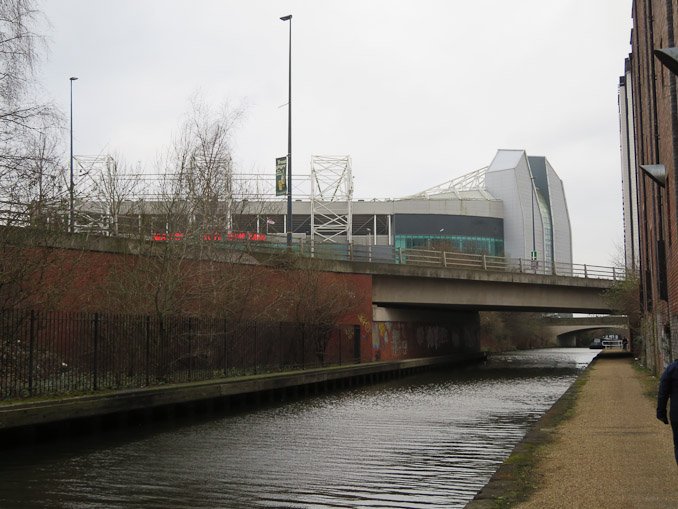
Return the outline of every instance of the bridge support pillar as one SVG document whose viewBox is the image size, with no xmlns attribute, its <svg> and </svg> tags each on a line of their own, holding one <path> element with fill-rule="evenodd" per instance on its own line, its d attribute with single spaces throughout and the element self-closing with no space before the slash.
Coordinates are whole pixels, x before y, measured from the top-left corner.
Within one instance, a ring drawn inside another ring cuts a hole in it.
<svg viewBox="0 0 678 509">
<path fill-rule="evenodd" d="M 566 334 L 562 334 L 557 337 L 559 347 L 563 347 L 570 348 L 577 347 L 576 334 L 570 333 Z"/>
<path fill-rule="evenodd" d="M 480 351 L 479 334 L 479 312 L 454 311 L 433 309 L 419 309 L 389 308 L 373 306 L 372 355 L 372 360 L 390 360 L 453 354 L 458 353 L 475 353 Z"/>
</svg>

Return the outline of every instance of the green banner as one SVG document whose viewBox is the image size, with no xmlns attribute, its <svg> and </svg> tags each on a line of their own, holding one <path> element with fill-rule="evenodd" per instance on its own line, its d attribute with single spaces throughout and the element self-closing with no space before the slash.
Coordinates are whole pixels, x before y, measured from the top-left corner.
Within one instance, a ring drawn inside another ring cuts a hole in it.
<svg viewBox="0 0 678 509">
<path fill-rule="evenodd" d="M 280 157 L 276 159 L 276 196 L 287 195 L 287 181 L 286 177 L 287 165 L 287 157 Z"/>
</svg>

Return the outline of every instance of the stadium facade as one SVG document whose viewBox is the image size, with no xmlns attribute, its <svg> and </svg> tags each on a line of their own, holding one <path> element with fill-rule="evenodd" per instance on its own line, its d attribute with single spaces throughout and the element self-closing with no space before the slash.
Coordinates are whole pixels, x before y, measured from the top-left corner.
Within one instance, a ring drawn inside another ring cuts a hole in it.
<svg viewBox="0 0 678 509">
<path fill-rule="evenodd" d="M 488 166 L 412 195 L 395 199 L 354 200 L 350 156 L 313 156 L 311 167 L 311 191 L 294 195 L 291 230 L 295 241 L 429 249 L 536 260 L 551 263 L 572 264 L 571 229 L 563 183 L 545 157 L 530 156 L 523 150 L 499 150 Z M 189 194 L 175 177 L 168 180 L 179 190 L 177 195 L 152 193 L 116 205 L 96 200 L 79 202 L 75 231 L 120 236 L 140 235 L 157 241 L 198 236 L 210 240 L 241 240 L 286 242 L 287 222 L 287 203 L 285 198 L 254 194 L 236 194 L 229 188 L 226 193 L 231 199 L 206 198 L 200 193 Z"/>
<path fill-rule="evenodd" d="M 292 229 L 294 237 L 333 242 L 352 242 L 359 245 L 388 245 L 396 247 L 441 249 L 526 259 L 533 258 L 550 262 L 572 263 L 571 228 L 563 183 L 545 157 L 528 156 L 524 150 L 499 150 L 489 166 L 437 186 L 403 198 L 384 200 L 320 200 L 294 200 Z M 254 202 L 235 219 L 236 228 L 272 236 L 285 234 L 286 229 L 285 204 L 281 202 Z"/>
</svg>

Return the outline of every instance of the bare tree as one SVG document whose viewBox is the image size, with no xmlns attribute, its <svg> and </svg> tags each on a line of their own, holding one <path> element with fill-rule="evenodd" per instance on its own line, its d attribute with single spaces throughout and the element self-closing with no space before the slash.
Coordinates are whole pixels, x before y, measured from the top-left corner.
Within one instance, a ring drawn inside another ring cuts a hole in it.
<svg viewBox="0 0 678 509">
<path fill-rule="evenodd" d="M 92 180 L 91 199 L 96 202 L 91 208 L 100 212 L 107 218 L 108 230 L 109 235 L 116 236 L 120 234 L 121 215 L 129 216 L 139 212 L 139 205 L 134 199 L 141 182 L 140 169 L 132 170 L 118 153 L 106 158 L 100 170 L 91 175 Z"/>
<path fill-rule="evenodd" d="M 110 296 L 122 306 L 133 305 L 136 311 L 143 309 L 160 317 L 188 312 L 223 317 L 244 316 L 243 307 L 257 292 L 243 282 L 248 279 L 247 258 L 247 239 L 243 239 L 237 249 L 226 249 L 235 207 L 243 207 L 243 200 L 235 200 L 242 190 L 234 190 L 231 139 L 243 112 L 223 107 L 213 114 L 204 103 L 194 100 L 190 111 L 168 151 L 158 164 L 161 176 L 157 201 L 143 203 L 144 223 L 134 248 L 139 255 L 131 265 L 118 267 L 110 281 Z"/>
<path fill-rule="evenodd" d="M 44 248 L 52 243 L 52 231 L 59 228 L 58 210 L 64 197 L 65 188 L 60 160 L 60 127 L 63 121 L 55 108 L 36 99 L 34 72 L 45 40 L 35 31 L 43 20 L 33 0 L 2 0 L 0 4 L 0 198 L 2 213 L 0 220 L 0 306 L 4 308 L 18 308 L 30 305 L 52 306 L 57 304 L 61 279 L 52 269 L 58 261 L 54 252 Z"/>
<path fill-rule="evenodd" d="M 34 98 L 34 82 L 33 75 L 43 40 L 33 29 L 41 22 L 41 14 L 35 7 L 34 0 L 4 0 L 0 5 L 0 199 L 16 209 L 17 203 L 14 198 L 16 188 L 37 166 L 41 171 L 45 169 L 41 157 L 45 156 L 45 149 L 52 153 L 50 130 L 60 125 L 61 117 L 51 105 L 41 103 Z"/>
<path fill-rule="evenodd" d="M 612 287 L 604 293 L 604 298 L 614 313 L 627 316 L 632 337 L 632 341 L 640 335 L 641 326 L 642 312 L 640 297 L 640 281 L 638 275 L 633 271 L 628 271 L 624 279 L 615 281 Z"/>
<path fill-rule="evenodd" d="M 56 129 L 48 127 L 32 132 L 32 136 L 27 141 L 27 153 L 13 175 L 11 188 L 6 190 L 5 194 L 14 205 L 15 215 L 8 219 L 7 224 L 14 224 L 52 230 L 60 230 L 62 220 L 59 215 L 68 198 L 68 190 L 65 173 L 61 163 L 60 134 Z"/>
<path fill-rule="evenodd" d="M 233 163 L 231 142 L 235 130 L 243 115 L 243 111 L 223 106 L 215 113 L 211 112 L 201 99 L 195 97 L 191 103 L 191 111 L 183 123 L 179 134 L 175 139 L 169 157 L 166 161 L 165 173 L 170 175 L 173 179 L 170 186 L 165 185 L 164 198 L 170 198 L 174 206 L 178 197 L 183 207 L 181 214 L 186 216 L 187 222 L 186 226 L 196 233 L 209 233 L 221 230 L 226 231 L 231 228 L 234 192 L 233 185 Z"/>
<path fill-rule="evenodd" d="M 314 346 L 316 357 L 324 366 L 327 347 L 332 337 L 332 331 L 350 315 L 358 311 L 361 304 L 361 299 L 349 285 L 346 280 L 328 272 L 322 272 L 308 264 L 308 260 L 299 259 L 296 265 L 296 269 L 283 269 L 285 290 L 276 304 L 273 316 L 277 319 L 283 321 L 290 321 L 302 324 L 307 328 L 307 333 Z"/>
<path fill-rule="evenodd" d="M 35 2 L 31 0 L 8 0 L 0 3 L 0 33 L 2 37 L 0 41 L 0 74 L 2 78 L 0 82 L 0 97 L 6 105 L 17 105 L 20 101 L 34 68 L 38 55 L 38 46 L 42 42 L 42 38 L 34 32 L 33 28 L 38 21 L 40 13 L 35 7 Z M 5 114 L 14 114 L 16 118 L 21 118 L 20 108 L 16 107 L 14 111 L 6 111 Z"/>
</svg>

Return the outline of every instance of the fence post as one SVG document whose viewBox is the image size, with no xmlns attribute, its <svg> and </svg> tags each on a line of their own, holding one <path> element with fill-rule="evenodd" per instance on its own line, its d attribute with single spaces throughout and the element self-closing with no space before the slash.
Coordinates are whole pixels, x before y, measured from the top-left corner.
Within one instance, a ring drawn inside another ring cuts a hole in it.
<svg viewBox="0 0 678 509">
<path fill-rule="evenodd" d="M 612 267 L 613 280 L 616 281 L 616 271 L 615 267 Z"/>
<path fill-rule="evenodd" d="M 29 395 L 32 396 L 33 394 L 33 374 L 34 354 L 35 332 L 35 311 L 31 309 L 30 318 L 30 341 L 29 364 L 29 378 L 28 385 Z"/>
<path fill-rule="evenodd" d="M 360 338 L 360 325 L 354 325 L 354 362 L 360 363 L 361 359 Z"/>
<path fill-rule="evenodd" d="M 305 328 L 304 324 L 301 324 L 301 330 L 302 350 L 302 355 L 301 366 L 302 370 L 305 369 Z"/>
<path fill-rule="evenodd" d="M 584 278 L 588 278 L 587 265 L 584 265 Z"/>
<path fill-rule="evenodd" d="M 487 270 L 487 265 L 486 256 L 484 253 L 482 256 L 482 266 L 483 270 Z"/>
<path fill-rule="evenodd" d="M 192 381 L 192 344 L 192 319 L 190 316 L 188 319 L 188 344 L 189 366 L 189 371 L 188 375 L 189 377 L 189 381 Z"/>
<path fill-rule="evenodd" d="M 224 319 L 223 334 L 223 371 L 225 378 L 227 375 L 227 321 L 228 320 Z"/>
<path fill-rule="evenodd" d="M 402 248 L 400 247 L 396 249 L 398 249 L 398 262 L 399 264 L 403 264 Z"/>
<path fill-rule="evenodd" d="M 146 320 L 146 386 L 150 386 L 150 315 L 147 315 Z"/>
<path fill-rule="evenodd" d="M 447 266 L 447 260 L 446 253 L 444 250 L 442 253 L 443 265 L 443 267 L 446 268 Z"/>
<path fill-rule="evenodd" d="M 339 332 L 339 366 L 343 365 L 342 364 L 342 342 L 343 330 L 340 329 Z"/>
<path fill-rule="evenodd" d="M 98 313 L 94 313 L 93 347 L 93 390 L 98 390 L 98 317 L 99 319 Z"/>
<path fill-rule="evenodd" d="M 519 259 L 519 269 L 520 273 L 523 273 L 523 260 L 521 259 Z"/>
</svg>

